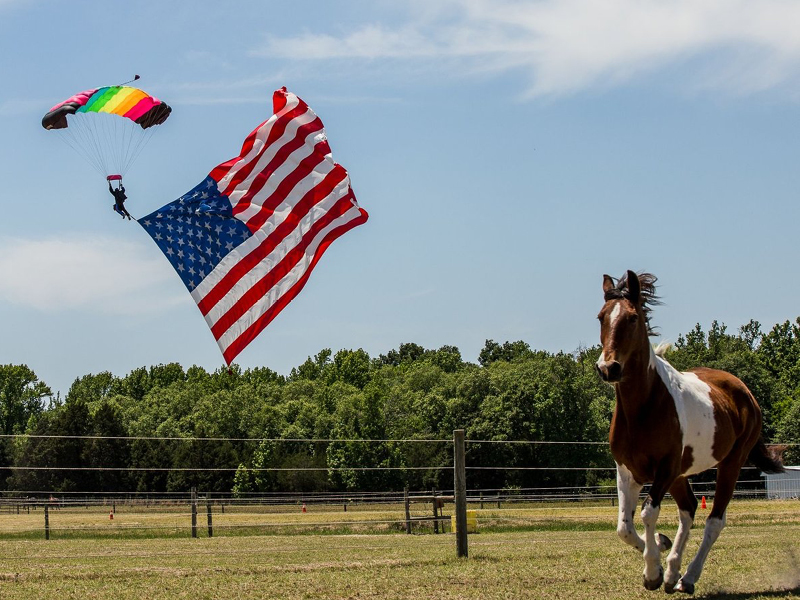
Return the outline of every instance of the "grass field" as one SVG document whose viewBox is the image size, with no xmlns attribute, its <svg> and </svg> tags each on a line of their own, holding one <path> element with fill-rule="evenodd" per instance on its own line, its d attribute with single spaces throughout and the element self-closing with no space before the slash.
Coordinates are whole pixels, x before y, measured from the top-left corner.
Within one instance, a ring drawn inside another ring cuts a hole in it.
<svg viewBox="0 0 800 600">
<path fill-rule="evenodd" d="M 469 537 L 470 558 L 457 559 L 453 535 L 404 535 L 390 522 L 398 519 L 398 506 L 342 510 L 314 506 L 304 515 L 295 510 L 231 511 L 214 515 L 214 524 L 227 523 L 231 528 L 215 529 L 215 537 L 188 538 L 185 509 L 144 513 L 119 509 L 113 523 L 98 509 L 51 511 L 52 539 L 45 542 L 41 530 L 42 514 L 0 514 L 0 599 L 92 598 L 226 598 L 392 599 L 599 598 L 605 599 L 657 597 L 664 592 L 646 592 L 641 586 L 642 557 L 618 540 L 614 531 L 615 509 L 609 505 L 561 504 L 478 510 L 479 532 Z M 701 598 L 800 598 L 800 504 L 796 501 L 739 501 L 730 505 L 727 527 L 711 554 L 696 594 Z M 666 535 L 675 534 L 674 507 L 666 506 L 662 513 Z M 694 553 L 702 531 L 696 526 L 686 553 Z M 329 527 L 325 535 L 312 533 L 316 525 Z M 146 523 L 154 529 L 134 529 L 135 523 Z M 284 535 L 288 529 L 306 535 Z M 88 524 L 99 529 L 74 529 Z M 348 535 L 336 534 L 344 527 Z"/>
</svg>

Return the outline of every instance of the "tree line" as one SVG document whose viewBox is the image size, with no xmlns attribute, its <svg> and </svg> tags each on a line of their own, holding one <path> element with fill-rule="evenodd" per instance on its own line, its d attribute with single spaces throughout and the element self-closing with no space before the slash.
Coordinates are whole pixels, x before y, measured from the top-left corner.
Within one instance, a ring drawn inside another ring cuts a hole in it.
<svg viewBox="0 0 800 600">
<path fill-rule="evenodd" d="M 464 360 L 456 346 L 427 349 L 411 342 L 376 358 L 361 350 L 323 350 L 283 376 L 265 367 L 243 370 L 236 365 L 211 372 L 196 366 L 185 369 L 177 363 L 137 368 L 121 378 L 107 372 L 78 377 L 62 400 L 25 365 L 0 365 L 0 482 L 3 490 L 70 492 L 183 492 L 194 486 L 203 491 L 239 494 L 278 491 L 377 491 L 452 487 L 452 431 L 464 428 L 468 440 L 486 440 L 467 444 L 467 465 L 502 469 L 469 470 L 468 487 L 506 489 L 555 486 L 591 486 L 613 482 L 613 461 L 605 444 L 499 444 L 503 441 L 606 442 L 614 401 L 613 388 L 600 380 L 594 369 L 600 346 L 555 353 L 535 350 L 523 341 L 498 343 L 488 339 L 475 364 Z M 726 370 L 740 377 L 757 397 L 764 414 L 764 434 L 767 442 L 800 443 L 800 317 L 765 331 L 753 320 L 733 334 L 715 320 L 707 332 L 699 325 L 678 339 L 665 357 L 680 370 L 702 365 Z M 800 446 L 789 446 L 784 457 L 787 465 L 800 463 Z"/>
</svg>

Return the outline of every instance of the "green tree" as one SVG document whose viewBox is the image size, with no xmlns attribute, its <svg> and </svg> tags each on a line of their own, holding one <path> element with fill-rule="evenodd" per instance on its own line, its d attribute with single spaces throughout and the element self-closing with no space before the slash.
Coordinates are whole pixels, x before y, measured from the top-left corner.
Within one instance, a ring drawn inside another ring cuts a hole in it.
<svg viewBox="0 0 800 600">
<path fill-rule="evenodd" d="M 398 366 L 405 363 L 412 363 L 416 361 L 424 355 L 426 351 L 423 346 L 413 343 L 404 343 L 396 350 L 391 350 L 385 355 L 380 355 L 376 362 L 378 366 L 387 365 Z"/>
<path fill-rule="evenodd" d="M 371 375 L 371 361 L 369 356 L 362 348 L 355 351 L 349 350 L 341 350 L 334 356 L 330 371 L 329 379 L 332 381 L 339 381 L 361 389 L 369 382 Z"/>
<path fill-rule="evenodd" d="M 788 401 L 783 415 L 776 427 L 776 440 L 781 443 L 788 443 L 793 445 L 788 446 L 784 454 L 784 463 L 788 465 L 800 465 L 800 391 L 798 389 Z"/>
<path fill-rule="evenodd" d="M 66 398 L 66 402 L 79 401 L 89 404 L 101 401 L 117 391 L 116 389 L 119 383 L 117 378 L 111 372 L 105 371 L 100 373 L 86 375 L 75 379 L 68 392 Z"/>
<path fill-rule="evenodd" d="M 488 338 L 484 346 L 479 355 L 478 360 L 479 364 L 484 367 L 496 361 L 504 361 L 508 362 L 516 360 L 530 357 L 533 353 L 529 345 L 523 341 L 509 342 L 505 342 L 501 345 Z"/>
<path fill-rule="evenodd" d="M 0 365 L 0 432 L 6 436 L 22 434 L 28 425 L 34 423 L 42 414 L 46 407 L 46 399 L 52 399 L 52 393 L 50 389 L 45 383 L 40 381 L 34 372 L 25 365 Z M 0 438 L 0 467 L 10 466 L 12 462 L 13 447 L 14 443 L 11 438 Z M 10 472 L 0 469 L 0 491 L 6 487 L 6 479 L 10 476 Z"/>
<path fill-rule="evenodd" d="M 87 404 L 81 400 L 73 400 L 42 415 L 29 433 L 33 436 L 45 436 L 24 438 L 17 448 L 15 464 L 20 467 L 32 467 L 36 470 L 19 469 L 9 481 L 10 488 L 20 490 L 50 490 L 58 492 L 93 491 L 94 475 L 89 471 L 81 470 L 90 466 L 86 461 L 87 455 L 86 449 L 87 441 L 83 436 L 91 435 L 92 423 Z"/>
<path fill-rule="evenodd" d="M 0 433 L 7 435 L 23 433 L 30 419 L 38 416 L 44 411 L 46 404 L 45 400 L 53 397 L 52 391 L 45 383 L 40 381 L 34 372 L 25 365 L 10 365 L 0 365 Z"/>
</svg>

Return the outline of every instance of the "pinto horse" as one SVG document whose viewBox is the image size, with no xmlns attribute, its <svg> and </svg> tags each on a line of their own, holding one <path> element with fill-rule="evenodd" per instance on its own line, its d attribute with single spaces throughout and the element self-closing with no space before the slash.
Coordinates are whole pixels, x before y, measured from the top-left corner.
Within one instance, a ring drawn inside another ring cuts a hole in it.
<svg viewBox="0 0 800 600">
<path fill-rule="evenodd" d="M 663 582 L 667 594 L 677 591 L 692 594 L 710 550 L 725 525 L 726 511 L 741 469 L 748 460 L 764 472 L 781 472 L 783 467 L 761 440 L 762 416 L 758 403 L 744 383 L 729 373 L 707 368 L 679 372 L 652 348 L 648 338 L 653 334 L 649 321 L 651 306 L 659 303 L 655 290 L 656 277 L 647 273 L 637 274 L 630 270 L 618 280 L 605 274 L 603 284 L 605 303 L 599 314 L 602 352 L 595 366 L 601 378 L 615 386 L 616 402 L 610 430 L 610 448 L 616 462 L 619 509 L 617 534 L 644 555 L 644 587 L 650 590 L 658 589 Z M 683 576 L 679 571 L 698 503 L 687 477 L 717 467 L 716 490 L 713 506 L 705 525 L 702 542 Z M 668 491 L 679 508 L 679 526 L 673 544 L 665 535 L 655 533 L 662 500 Z M 633 519 L 640 493 L 646 483 L 652 484 L 642 506 L 641 517 L 646 530 L 643 539 L 634 528 Z M 668 550 L 667 569 L 663 570 L 660 553 Z"/>
</svg>

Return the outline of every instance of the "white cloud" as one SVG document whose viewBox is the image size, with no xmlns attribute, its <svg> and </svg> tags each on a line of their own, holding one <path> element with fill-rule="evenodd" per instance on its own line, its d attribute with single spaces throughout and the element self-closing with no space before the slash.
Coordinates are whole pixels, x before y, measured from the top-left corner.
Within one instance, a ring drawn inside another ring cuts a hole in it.
<svg viewBox="0 0 800 600">
<path fill-rule="evenodd" d="M 136 314 L 157 312 L 187 302 L 188 294 L 180 296 L 164 292 L 163 283 L 168 279 L 175 276 L 166 260 L 158 256 L 149 256 L 141 245 L 108 238 L 87 239 L 76 237 L 61 237 L 39 240 L 8 238 L 0 239 L 0 298 L 10 303 L 49 312 L 68 310 L 88 310 L 109 314 Z"/>
<path fill-rule="evenodd" d="M 800 22 L 800 3 L 789 0 L 564 0 L 517 1 L 513 0 L 441 0 L 423 9 L 417 0 L 408 0 L 408 20 L 399 24 L 368 23 L 344 34 L 308 33 L 282 38 L 271 38 L 252 54 L 303 60 L 353 59 L 358 60 L 416 60 L 422 68 L 451 68 L 450 60 L 458 60 L 462 72 L 523 70 L 530 73 L 526 96 L 572 93 L 598 86 L 617 85 L 657 71 L 669 65 L 684 65 L 684 83 L 694 88 L 711 87 L 737 93 L 751 93 L 782 86 L 797 87 L 800 70 L 800 37 L 796 33 L 796 24 Z"/>
</svg>

